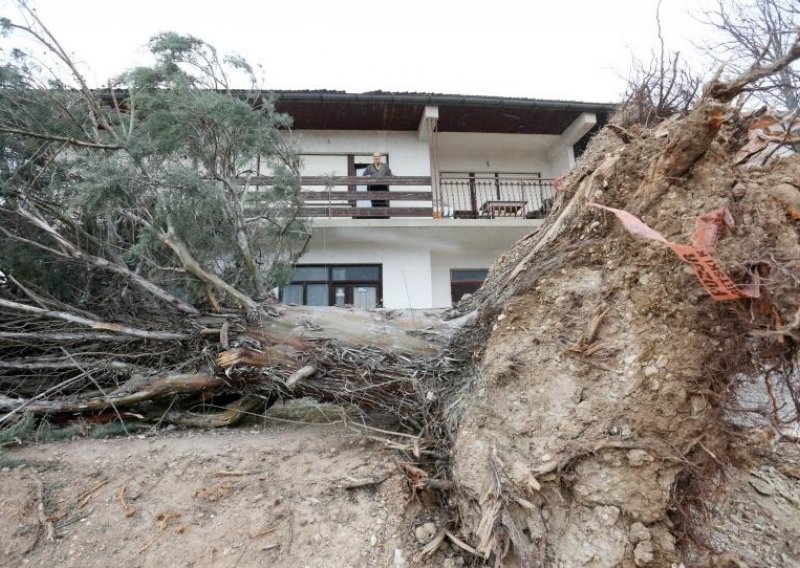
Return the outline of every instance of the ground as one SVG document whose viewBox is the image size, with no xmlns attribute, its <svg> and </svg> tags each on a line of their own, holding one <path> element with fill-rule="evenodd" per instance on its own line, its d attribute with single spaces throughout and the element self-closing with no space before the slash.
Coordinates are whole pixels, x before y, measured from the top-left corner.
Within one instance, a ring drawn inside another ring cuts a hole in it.
<svg viewBox="0 0 800 568">
<path fill-rule="evenodd" d="M 267 425 L 209 431 L 177 430 L 127 438 L 83 439 L 18 447 L 4 453 L 0 479 L 0 533 L 0 566 L 90 567 L 104 565 L 226 567 L 374 567 L 460 566 L 469 563 L 447 542 L 429 562 L 420 561 L 419 529 L 428 522 L 441 523 L 411 497 L 395 462 L 396 453 L 339 425 Z M 800 553 L 800 447 L 794 443 L 773 444 L 750 469 L 729 470 L 705 522 L 710 531 L 699 536 L 712 549 L 733 551 L 739 565 L 716 562 L 715 566 L 793 566 Z M 43 483 L 45 513 L 54 523 L 56 541 L 48 543 L 38 515 L 38 479 Z M 389 475 L 381 484 L 349 489 L 344 486 Z M 709 566 L 709 556 L 699 555 L 690 565 Z M 646 528 L 640 526 L 641 538 L 651 538 Z"/>
<path fill-rule="evenodd" d="M 340 425 L 281 425 L 269 424 L 241 429 L 206 431 L 172 431 L 152 436 L 106 439 L 83 439 L 26 446 L 5 451 L 0 483 L 0 535 L 0 563 L 4 566 L 89 566 L 112 565 L 139 566 L 254 567 L 258 566 L 319 567 L 416 566 L 419 547 L 413 530 L 430 519 L 411 498 L 392 452 Z M 37 479 L 43 483 L 45 513 L 54 523 L 56 542 L 48 542 L 37 512 Z M 378 485 L 349 489 L 343 486 L 389 475 Z M 461 565 L 440 552 L 435 564 Z"/>
</svg>

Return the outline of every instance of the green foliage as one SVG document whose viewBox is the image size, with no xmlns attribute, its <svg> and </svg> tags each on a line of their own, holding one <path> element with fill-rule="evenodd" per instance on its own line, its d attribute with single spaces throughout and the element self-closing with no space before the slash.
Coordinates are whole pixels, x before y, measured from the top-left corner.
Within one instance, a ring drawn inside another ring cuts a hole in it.
<svg viewBox="0 0 800 568">
<path fill-rule="evenodd" d="M 148 44 L 154 63 L 120 75 L 113 91 L 88 91 L 78 75 L 59 75 L 57 67 L 47 67 L 21 52 L 10 53 L 0 64 L 0 127 L 31 134 L 0 133 L 0 223 L 24 242 L 0 233 L 0 255 L 10 272 L 39 285 L 61 300 L 92 305 L 120 288 L 115 276 L 104 274 L 100 288 L 85 266 L 55 258 L 32 243 L 53 247 L 53 238 L 20 219 L 15 207 L 35 207 L 69 240 L 85 252 L 123 265 L 175 294 L 204 298 L 206 285 L 175 273 L 183 267 L 165 241 L 165 234 L 183 243 L 203 270 L 217 274 L 247 294 L 255 295 L 287 279 L 287 267 L 307 241 L 311 228 L 299 215 L 299 159 L 284 133 L 291 125 L 291 117 L 277 112 L 269 96 L 257 90 L 254 68 L 239 56 L 220 56 L 214 47 L 197 38 L 170 32 L 154 36 Z M 276 181 L 271 187 L 246 186 L 241 180 L 256 173 L 256 164 L 261 164 L 261 173 L 274 173 Z M 6 36 L 26 29 L 12 22 L 0 22 Z M 251 88 L 234 92 L 229 85 L 243 79 Z M 142 292 L 130 293 L 132 305 L 141 305 Z M 60 59 L 61 68 L 71 69 L 69 60 Z M 59 55 L 46 40 L 43 47 Z"/>
<path fill-rule="evenodd" d="M 33 413 L 24 413 L 14 422 L 9 426 L 0 429 L 0 449 L 4 446 L 16 443 L 30 438 L 33 434 L 35 430 L 35 419 Z"/>
<path fill-rule="evenodd" d="M 46 420 L 42 420 L 39 424 L 32 436 L 31 440 L 40 443 L 63 441 L 68 441 L 73 439 L 79 435 L 81 430 L 79 426 L 75 424 L 60 427 L 53 424 Z"/>
</svg>

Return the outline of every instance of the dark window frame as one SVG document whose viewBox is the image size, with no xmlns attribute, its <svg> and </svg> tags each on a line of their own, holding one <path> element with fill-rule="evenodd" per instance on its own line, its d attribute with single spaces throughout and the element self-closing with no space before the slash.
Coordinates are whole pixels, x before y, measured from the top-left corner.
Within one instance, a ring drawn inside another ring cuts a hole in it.
<svg viewBox="0 0 800 568">
<path fill-rule="evenodd" d="M 480 288 L 488 276 L 488 268 L 450 268 L 450 282 L 451 302 L 454 304 L 458 302 L 464 294 L 468 293 L 472 294 Z M 460 271 L 485 271 L 486 275 L 482 280 L 466 279 L 455 279 L 453 274 Z M 466 288 L 474 288 L 471 290 L 462 292 L 460 297 L 456 299 L 455 294 L 457 288 L 461 289 Z"/>
<path fill-rule="evenodd" d="M 377 306 L 382 306 L 383 302 L 383 265 L 379 263 L 348 263 L 326 264 L 313 263 L 315 264 L 297 264 L 296 268 L 326 268 L 326 280 L 292 280 L 286 285 L 302 285 L 302 305 L 308 305 L 308 284 L 326 284 L 328 287 L 328 306 L 335 306 L 335 286 L 353 287 L 358 286 L 376 286 L 376 302 Z M 378 280 L 333 280 L 333 270 L 339 268 L 350 268 L 353 267 L 366 267 L 378 269 Z M 279 292 L 279 297 L 283 302 L 283 287 Z"/>
</svg>

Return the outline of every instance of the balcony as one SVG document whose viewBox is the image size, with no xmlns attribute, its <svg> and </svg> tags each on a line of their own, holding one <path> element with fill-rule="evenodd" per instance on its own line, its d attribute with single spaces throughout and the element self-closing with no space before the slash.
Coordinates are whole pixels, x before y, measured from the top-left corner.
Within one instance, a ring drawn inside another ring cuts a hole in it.
<svg viewBox="0 0 800 568">
<path fill-rule="evenodd" d="M 438 183 L 442 199 L 443 216 L 458 219 L 467 219 L 509 217 L 518 217 L 532 219 L 541 219 L 551 210 L 555 195 L 554 180 L 541 178 L 534 175 L 476 175 L 442 175 Z"/>
<path fill-rule="evenodd" d="M 301 177 L 304 216 L 315 218 L 363 218 L 367 219 L 406 218 L 492 219 L 499 218 L 541 219 L 550 211 L 555 195 L 553 180 L 531 175 L 458 175 L 446 174 L 439 178 L 439 200 L 435 198 L 431 187 L 432 177 L 399 176 L 378 178 L 353 176 L 331 177 Z M 271 178 L 261 177 L 249 181 L 256 185 L 270 185 Z M 372 186 L 389 186 L 390 192 L 372 190 Z"/>
</svg>

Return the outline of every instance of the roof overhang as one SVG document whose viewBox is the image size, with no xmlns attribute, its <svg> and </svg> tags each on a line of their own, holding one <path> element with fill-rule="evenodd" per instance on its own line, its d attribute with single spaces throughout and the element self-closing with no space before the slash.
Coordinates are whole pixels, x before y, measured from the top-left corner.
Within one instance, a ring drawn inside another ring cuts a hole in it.
<svg viewBox="0 0 800 568">
<path fill-rule="evenodd" d="M 417 131 L 427 107 L 438 107 L 438 132 L 470 132 L 561 135 L 586 113 L 596 114 L 599 122 L 604 123 L 608 114 L 615 108 L 615 104 L 495 97 L 434 94 L 380 92 L 356 94 L 333 91 L 274 91 L 276 110 L 287 113 L 293 117 L 293 130 L 356 130 Z"/>
</svg>

